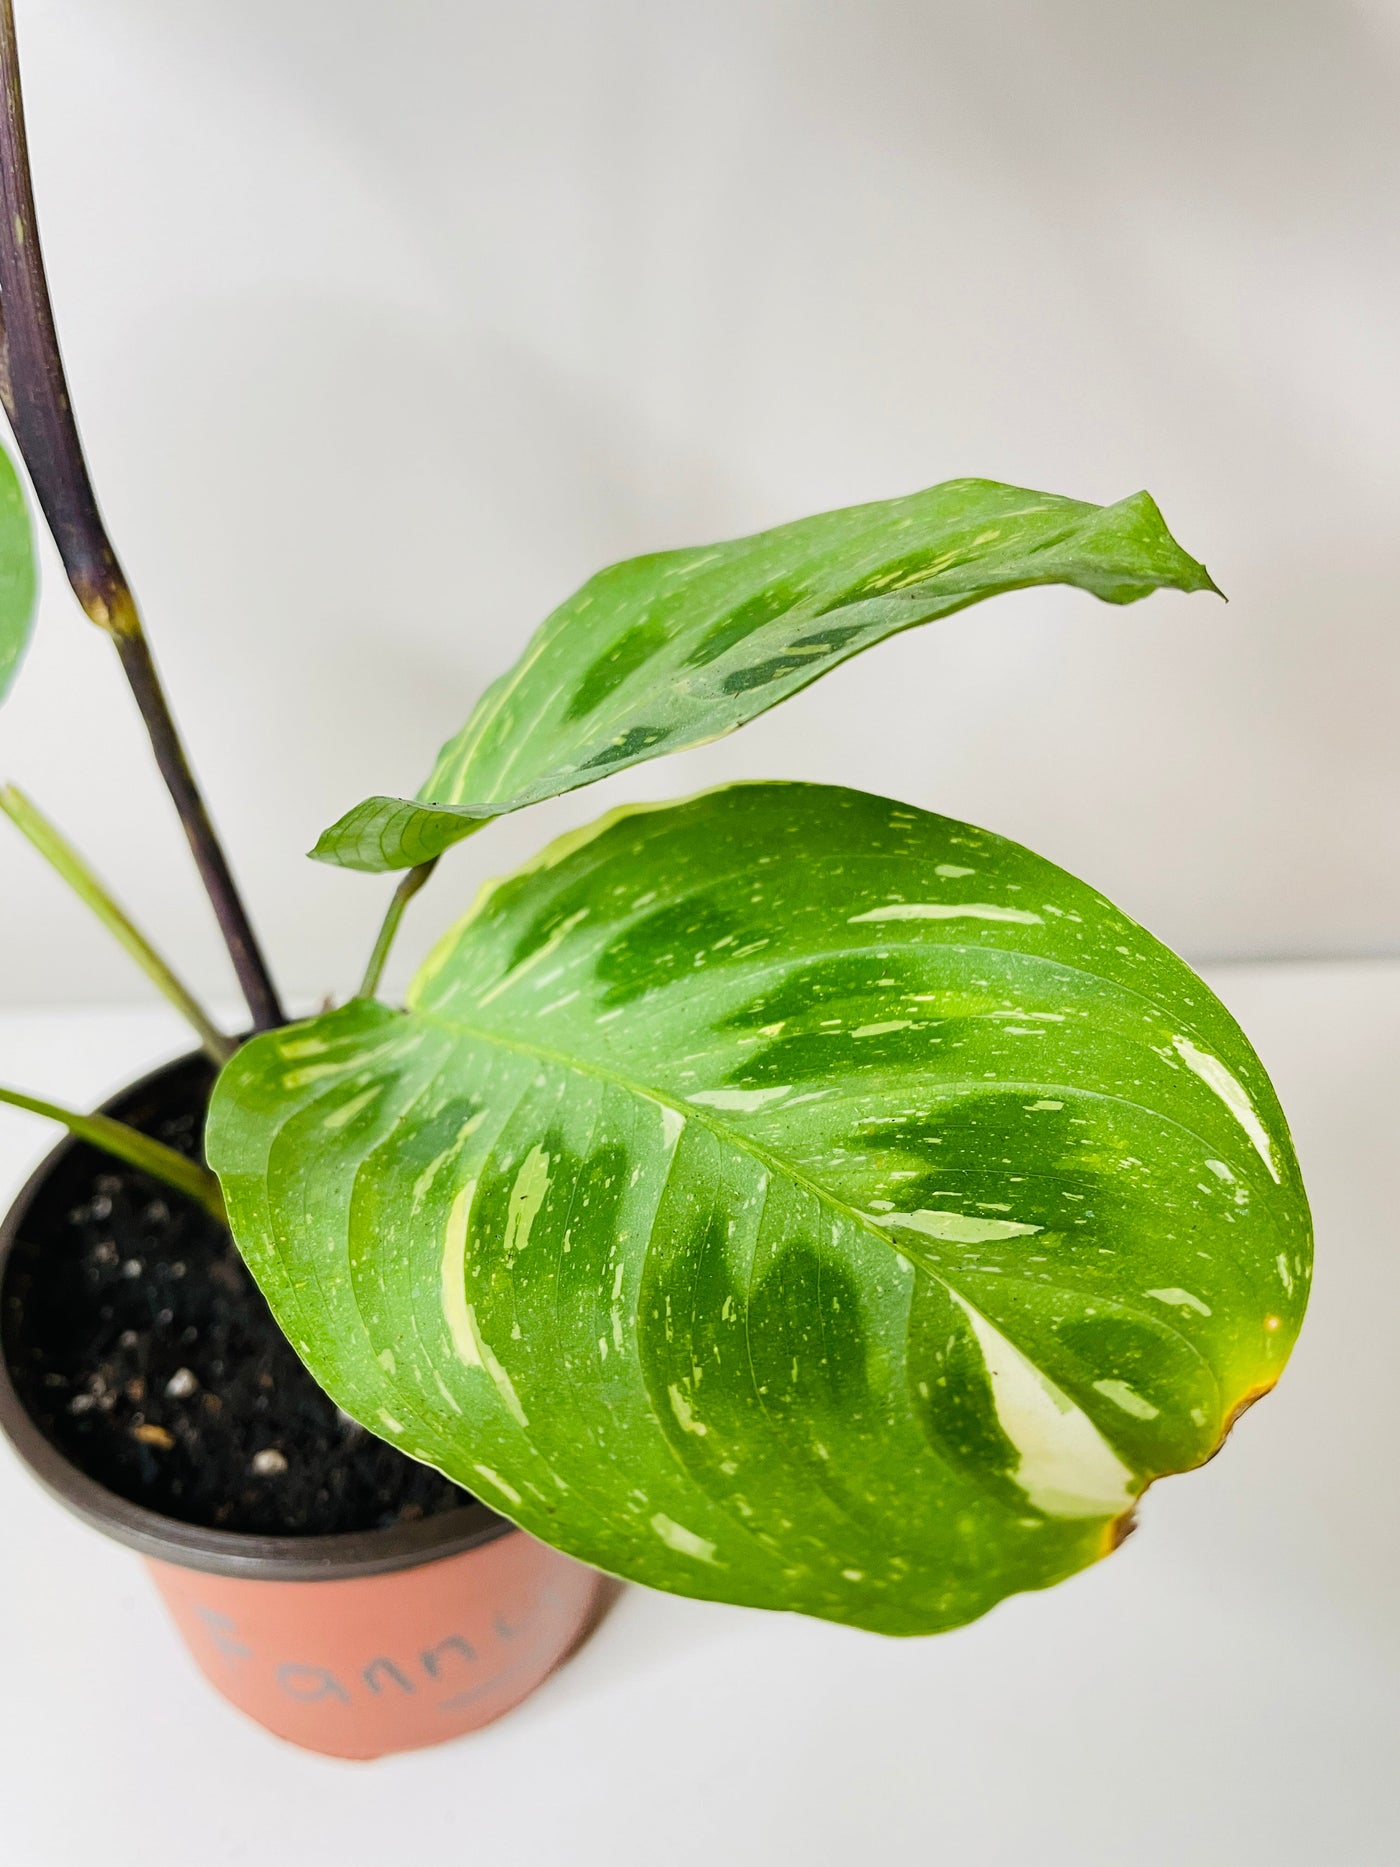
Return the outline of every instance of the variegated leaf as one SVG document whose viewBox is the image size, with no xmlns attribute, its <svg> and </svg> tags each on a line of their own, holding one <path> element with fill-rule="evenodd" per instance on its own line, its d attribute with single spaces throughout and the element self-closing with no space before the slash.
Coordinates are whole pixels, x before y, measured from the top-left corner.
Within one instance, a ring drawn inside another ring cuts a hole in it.
<svg viewBox="0 0 1400 1867">
<path fill-rule="evenodd" d="M 1230 1016 L 1186 966 L 1084 884 L 997 836 L 858 792 L 758 784 L 608 817 L 487 891 L 422 968 L 405 1013 L 364 1001 L 245 1046 L 220 1079 L 207 1140 L 240 1245 L 294 1344 L 339 1403 L 375 1431 L 447 1472 L 538 1536 L 603 1568 L 676 1592 L 804 1612 L 901 1634 L 965 1622 L 1011 1592 L 1050 1584 L 1112 1549 L 1149 1481 L 1209 1458 L 1239 1410 L 1276 1381 L 1300 1325 L 1311 1265 L 1308 1212 L 1283 1118 L 1258 1060 Z"/>
<path fill-rule="evenodd" d="M 37 580 L 32 533 L 24 494 L 14 467 L 7 455 L 0 449 L 0 701 L 5 697 L 19 666 L 30 635 L 37 590 Z"/>
<path fill-rule="evenodd" d="M 1113 603 L 1130 603 L 1159 588 L 1214 589 L 1205 568 L 1177 545 L 1145 492 L 1106 508 L 981 480 L 958 480 L 903 498 L 830 512 L 732 542 L 636 558 L 598 573 L 545 621 L 515 666 L 488 690 L 461 733 L 448 743 L 417 799 L 370 797 L 324 833 L 312 854 L 325 861 L 368 871 L 392 870 L 426 862 L 491 818 L 611 775 L 625 767 L 727 734 L 876 642 L 1003 592 L 1034 584 L 1073 584 Z"/>
</svg>

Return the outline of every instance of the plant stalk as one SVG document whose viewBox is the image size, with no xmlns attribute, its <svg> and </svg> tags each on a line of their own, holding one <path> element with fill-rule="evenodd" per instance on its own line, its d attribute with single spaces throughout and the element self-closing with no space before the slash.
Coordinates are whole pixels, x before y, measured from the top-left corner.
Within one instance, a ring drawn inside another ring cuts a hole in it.
<svg viewBox="0 0 1400 1867">
<path fill-rule="evenodd" d="M 407 871 L 398 883 L 384 918 L 357 995 L 363 998 L 372 998 L 376 993 L 389 952 L 408 903 L 427 882 L 437 865 L 439 857 L 434 858 Z"/>
<path fill-rule="evenodd" d="M 140 1170 L 146 1172 L 201 1204 L 220 1224 L 227 1225 L 227 1216 L 219 1184 L 212 1171 L 134 1128 L 101 1113 L 85 1114 L 0 1086 L 0 1102 L 62 1123 L 76 1136 Z"/>
<path fill-rule="evenodd" d="M 73 589 L 86 615 L 113 639 L 150 737 L 159 769 L 172 797 L 256 1028 L 271 1028 L 287 1021 L 250 921 L 200 793 L 158 676 L 133 595 L 106 531 L 98 506 L 71 406 L 40 247 L 30 171 L 12 0 L 0 0 L 0 312 L 0 397 Z"/>
<path fill-rule="evenodd" d="M 0 807 L 32 845 L 115 937 L 163 995 L 193 1027 L 209 1057 L 220 1067 L 234 1052 L 237 1044 L 216 1026 L 193 995 L 112 896 L 81 855 L 18 786 L 0 786 Z"/>
</svg>

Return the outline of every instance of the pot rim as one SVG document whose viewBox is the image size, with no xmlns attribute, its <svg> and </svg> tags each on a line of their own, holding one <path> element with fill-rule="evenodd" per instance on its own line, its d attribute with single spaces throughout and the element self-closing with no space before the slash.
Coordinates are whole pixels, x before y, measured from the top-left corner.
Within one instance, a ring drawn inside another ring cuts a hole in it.
<svg viewBox="0 0 1400 1867">
<path fill-rule="evenodd" d="M 182 1567 L 243 1579 L 279 1582 L 345 1580 L 389 1572 L 460 1554 L 516 1530 L 515 1526 L 481 1502 L 412 1522 L 373 1530 L 322 1536 L 264 1536 L 187 1524 L 121 1497 L 83 1472 L 43 1434 L 22 1403 L 12 1381 L 7 1357 L 0 1351 L 0 1430 L 44 1489 L 84 1523 L 144 1556 Z M 12 1251 L 35 1199 L 75 1149 L 86 1144 L 67 1133 L 32 1172 L 0 1224 L 0 1301 Z M 102 1103 L 102 1113 L 119 1115 L 129 1101 L 180 1069 L 204 1060 L 202 1052 L 193 1050 L 150 1071 Z"/>
</svg>

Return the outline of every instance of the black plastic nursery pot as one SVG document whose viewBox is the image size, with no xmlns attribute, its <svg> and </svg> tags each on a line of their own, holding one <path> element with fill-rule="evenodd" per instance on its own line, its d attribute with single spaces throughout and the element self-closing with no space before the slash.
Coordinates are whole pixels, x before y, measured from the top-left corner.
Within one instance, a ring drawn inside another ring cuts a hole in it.
<svg viewBox="0 0 1400 1867">
<path fill-rule="evenodd" d="M 273 1733 L 311 1750 L 365 1759 L 437 1743 L 492 1721 L 526 1698 L 588 1635 L 611 1591 L 605 1578 L 528 1537 L 483 1505 L 336 1415 L 279 1336 L 228 1239 L 211 1220 L 146 1177 L 70 1137 L 58 1146 L 27 1183 L 0 1230 L 0 1427 L 39 1483 L 83 1521 L 141 1555 L 198 1667 L 226 1698 Z M 111 1100 L 105 1111 L 175 1145 L 196 1146 L 213 1071 L 199 1053 L 157 1070 Z"/>
</svg>

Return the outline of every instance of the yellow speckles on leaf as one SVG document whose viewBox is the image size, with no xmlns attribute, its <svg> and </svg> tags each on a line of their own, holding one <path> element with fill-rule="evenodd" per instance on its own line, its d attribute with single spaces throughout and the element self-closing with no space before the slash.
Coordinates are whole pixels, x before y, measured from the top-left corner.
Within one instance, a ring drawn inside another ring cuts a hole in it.
<svg viewBox="0 0 1400 1867">
<path fill-rule="evenodd" d="M 377 1357 L 378 1363 L 391 1376 L 396 1373 L 396 1359 L 392 1349 L 387 1347 L 380 1351 Z"/>
<path fill-rule="evenodd" d="M 1101 1379 L 1092 1384 L 1095 1390 L 1131 1416 L 1146 1422 L 1160 1416 L 1160 1409 L 1148 1401 L 1125 1382 L 1115 1379 Z"/>
<path fill-rule="evenodd" d="M 877 1222 L 887 1228 L 902 1228 L 945 1242 L 960 1244 L 977 1244 L 1036 1234 L 1045 1229 L 1039 1225 L 1011 1220 L 982 1218 L 950 1211 L 919 1210 L 911 1212 L 886 1214 Z"/>
<path fill-rule="evenodd" d="M 403 1423 L 387 1409 L 380 1408 L 377 1416 L 382 1424 L 392 1433 L 400 1436 L 405 1430 Z"/>
<path fill-rule="evenodd" d="M 579 998 L 581 994 L 579 989 L 574 989 L 538 1009 L 534 1015 L 538 1017 L 544 1017 L 565 1007 Z"/>
<path fill-rule="evenodd" d="M 528 1152 L 515 1181 L 509 1199 L 503 1250 L 508 1261 L 528 1246 L 532 1226 L 548 1192 L 550 1156 L 538 1143 Z"/>
<path fill-rule="evenodd" d="M 886 587 L 893 589 L 902 589 L 921 582 L 960 562 L 964 553 L 960 547 L 947 550 L 930 558 L 906 573 L 885 579 Z"/>
<path fill-rule="evenodd" d="M 709 564 L 720 560 L 725 555 L 721 550 L 715 549 L 689 558 L 688 560 L 673 566 L 668 570 L 667 575 L 677 578 L 688 577 L 692 575 L 698 570 Z"/>
<path fill-rule="evenodd" d="M 888 1034 L 912 1027 L 913 1019 L 898 1019 L 858 1026 L 851 1034 L 853 1038 L 857 1039 Z"/>
<path fill-rule="evenodd" d="M 420 1212 L 443 1167 L 458 1156 L 466 1142 L 486 1118 L 487 1111 L 483 1108 L 463 1123 L 453 1143 L 433 1158 L 415 1180 L 412 1192 L 411 1211 L 414 1217 Z"/>
<path fill-rule="evenodd" d="M 466 1307 L 466 1317 L 468 1328 L 474 1341 L 479 1363 L 491 1379 L 508 1411 L 520 1427 L 528 1427 L 528 1420 L 510 1377 L 481 1335 L 473 1308 L 469 1303 Z"/>
<path fill-rule="evenodd" d="M 1188 1038 L 1179 1035 L 1172 1038 L 1173 1047 L 1184 1063 L 1222 1102 L 1245 1133 L 1276 1183 L 1282 1183 L 1272 1143 L 1245 1088 L 1228 1068 L 1216 1057 L 1200 1049 Z"/>
<path fill-rule="evenodd" d="M 464 1364 L 478 1367 L 482 1365 L 465 1293 L 465 1250 L 470 1212 L 476 1189 L 476 1180 L 465 1185 L 456 1196 L 447 1223 L 441 1267 L 440 1293 L 444 1319 L 457 1354 Z"/>
<path fill-rule="evenodd" d="M 1145 1294 L 1170 1307 L 1191 1309 L 1203 1316 L 1210 1317 L 1213 1311 L 1201 1298 L 1180 1287 L 1163 1287 L 1146 1290 Z"/>
<path fill-rule="evenodd" d="M 917 903 L 895 902 L 878 907 L 848 918 L 848 925 L 905 921 L 971 919 L 1014 924 L 1031 925 L 1043 924 L 1041 916 L 1033 911 L 1007 907 L 989 903 Z"/>
<path fill-rule="evenodd" d="M 697 1418 L 687 1398 L 678 1385 L 673 1383 L 667 1388 L 672 1410 L 682 1430 L 700 1437 L 706 1436 L 709 1428 Z"/>
<path fill-rule="evenodd" d="M 334 1110 L 323 1119 L 321 1126 L 326 1130 L 335 1131 L 345 1127 L 359 1114 L 377 1099 L 383 1092 L 385 1084 L 373 1085 Z"/>
<path fill-rule="evenodd" d="M 973 869 L 969 867 L 947 863 L 941 863 L 935 866 L 934 873 L 943 879 L 962 879 L 974 873 Z"/>
<path fill-rule="evenodd" d="M 483 1477 L 515 1507 L 520 1507 L 523 1502 L 522 1495 L 498 1473 L 484 1464 L 478 1463 L 473 1467 L 477 1473 Z"/>
<path fill-rule="evenodd" d="M 621 1300 L 625 1281 L 626 1267 L 625 1260 L 620 1259 L 616 1266 L 613 1283 L 611 1312 L 613 1343 L 614 1348 L 620 1355 L 623 1351 L 624 1312 Z"/>
<path fill-rule="evenodd" d="M 565 919 L 538 948 L 501 977 L 496 984 L 476 999 L 478 1009 L 483 1009 L 495 1001 L 500 995 L 516 986 L 556 951 L 574 928 L 587 918 L 590 911 L 586 906 Z"/>
<path fill-rule="evenodd" d="M 687 1097 L 688 1101 L 722 1110 L 740 1112 L 753 1112 L 791 1093 L 791 1084 L 752 1089 L 720 1088 L 695 1092 Z"/>
<path fill-rule="evenodd" d="M 716 1545 L 685 1527 L 663 1513 L 658 1512 L 651 1517 L 650 1526 L 663 1543 L 676 1552 L 706 1563 L 715 1563 Z"/>
<path fill-rule="evenodd" d="M 315 1082 L 346 1073 L 360 1061 L 357 1055 L 340 1061 L 306 1066 L 283 1074 L 280 1080 L 281 1086 L 285 1091 L 295 1091 L 309 1086 Z"/>
<path fill-rule="evenodd" d="M 381 1058 L 400 1055 L 417 1048 L 423 1041 L 423 1032 L 412 1032 L 405 1036 L 401 1024 L 396 1024 L 392 1036 L 380 1043 L 364 1048 L 352 1049 L 337 1059 L 319 1064 L 311 1064 L 285 1074 L 280 1078 L 282 1089 L 294 1090 L 361 1068 Z M 308 1043 L 316 1040 L 309 1040 L 291 1040 Z M 322 1047 L 328 1050 L 334 1046 L 327 1044 Z"/>
</svg>

